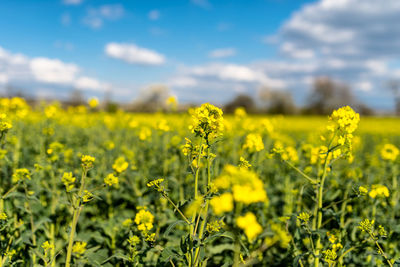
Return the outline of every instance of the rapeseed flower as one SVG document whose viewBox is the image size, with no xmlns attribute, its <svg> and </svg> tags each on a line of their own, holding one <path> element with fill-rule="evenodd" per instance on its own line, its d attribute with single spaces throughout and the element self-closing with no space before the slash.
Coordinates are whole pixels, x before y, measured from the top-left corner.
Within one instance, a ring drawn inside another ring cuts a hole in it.
<svg viewBox="0 0 400 267">
<path fill-rule="evenodd" d="M 252 153 L 253 152 L 258 152 L 264 149 L 264 144 L 261 135 L 256 133 L 251 133 L 246 136 L 245 142 L 243 146 L 243 149 L 247 150 Z"/>
<path fill-rule="evenodd" d="M 152 229 L 153 228 L 154 216 L 148 211 L 144 208 L 143 208 L 139 210 L 135 217 L 135 222 L 138 226 L 138 230 L 144 232 L 146 232 Z"/>
<path fill-rule="evenodd" d="M 75 242 L 72 248 L 72 252 L 76 254 L 77 254 L 78 257 L 82 256 L 86 251 L 86 249 L 87 243 L 85 242 Z"/>
<path fill-rule="evenodd" d="M 262 228 L 260 224 L 258 223 L 255 215 L 251 212 L 247 212 L 244 216 L 241 216 L 237 218 L 236 222 L 238 227 L 244 230 L 244 231 L 250 242 L 251 242 L 262 232 Z"/>
<path fill-rule="evenodd" d="M 233 197 L 231 193 L 224 193 L 219 196 L 216 196 L 211 199 L 210 204 L 212 207 L 216 215 L 220 215 L 226 212 L 229 212 L 233 210 Z"/>
<path fill-rule="evenodd" d="M 104 179 L 104 183 L 109 186 L 118 185 L 119 179 L 118 181 L 118 177 L 114 176 L 114 174 L 110 173 L 112 174 L 108 174 Z"/>
<path fill-rule="evenodd" d="M 193 122 L 189 129 L 198 136 L 206 138 L 212 137 L 210 138 L 216 137 L 222 134 L 224 128 L 223 119 L 223 114 L 222 110 L 208 103 L 206 103 L 195 109 L 192 115 Z"/>
<path fill-rule="evenodd" d="M 380 153 L 381 153 L 381 157 L 385 160 L 391 161 L 395 161 L 398 156 L 400 152 L 398 148 L 392 144 L 385 144 L 381 150 Z"/>
<path fill-rule="evenodd" d="M 121 156 L 114 161 L 112 167 L 117 173 L 121 173 L 127 169 L 129 165 L 129 164 L 125 159 L 125 157 Z"/>
<path fill-rule="evenodd" d="M 29 170 L 25 168 L 18 168 L 20 169 L 16 169 L 12 176 L 12 182 L 15 183 L 19 182 L 20 181 L 27 180 L 25 179 L 30 180 L 31 178 L 31 176 Z"/>
</svg>

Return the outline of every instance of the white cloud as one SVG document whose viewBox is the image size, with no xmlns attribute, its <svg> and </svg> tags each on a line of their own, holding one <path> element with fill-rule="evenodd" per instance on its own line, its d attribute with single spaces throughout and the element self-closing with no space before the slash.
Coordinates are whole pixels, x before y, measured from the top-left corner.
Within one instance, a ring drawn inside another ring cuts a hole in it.
<svg viewBox="0 0 400 267">
<path fill-rule="evenodd" d="M 87 25 L 92 28 L 96 29 L 102 27 L 104 23 L 105 20 L 117 20 L 123 17 L 125 11 L 122 5 L 120 4 L 116 4 L 112 5 L 103 5 L 97 8 L 89 8 L 86 16 L 83 20 L 83 23 Z"/>
<path fill-rule="evenodd" d="M 364 92 L 368 92 L 372 90 L 373 86 L 371 82 L 366 81 L 362 81 L 355 84 L 356 89 L 360 90 Z"/>
<path fill-rule="evenodd" d="M 6 84 L 8 81 L 8 76 L 4 73 L 0 73 L 0 84 Z"/>
<path fill-rule="evenodd" d="M 236 49 L 232 48 L 223 48 L 221 49 L 217 49 L 210 52 L 209 55 L 210 58 L 222 58 L 231 57 L 235 55 L 236 55 Z"/>
<path fill-rule="evenodd" d="M 148 14 L 148 18 L 151 20 L 158 20 L 160 17 L 160 12 L 157 10 L 151 10 Z"/>
<path fill-rule="evenodd" d="M 84 1 L 82 0 L 63 0 L 63 3 L 66 5 L 78 5 L 82 3 Z"/>
<path fill-rule="evenodd" d="M 177 76 L 171 78 L 167 81 L 167 85 L 171 87 L 175 87 L 184 88 L 197 86 L 198 84 L 197 80 L 195 78 L 188 76 Z"/>
<path fill-rule="evenodd" d="M 21 54 L 14 54 L 0 47 L 0 83 L 19 84 L 29 85 L 31 87 L 46 85 L 50 85 L 56 88 L 69 88 L 74 87 L 78 89 L 93 90 L 103 91 L 109 88 L 111 86 L 94 78 L 82 75 L 82 71 L 76 64 L 70 63 L 66 63 L 58 59 L 52 59 L 43 57 L 29 58 Z"/>
<path fill-rule="evenodd" d="M 76 80 L 74 84 L 75 88 L 80 89 L 84 89 L 98 91 L 103 91 L 107 89 L 108 85 L 97 80 L 96 79 L 84 76 L 82 76 Z"/>
<path fill-rule="evenodd" d="M 35 79 L 40 82 L 60 84 L 69 84 L 74 81 L 79 69 L 75 64 L 71 64 L 65 63 L 57 59 L 41 58 L 33 58 L 30 62 L 30 67 L 32 72 Z"/>
<path fill-rule="evenodd" d="M 152 50 L 145 48 L 141 48 L 134 44 L 120 43 L 108 43 L 105 48 L 105 52 L 109 57 L 121 60 L 131 64 L 150 65 L 161 65 L 165 63 L 165 59 L 164 55 Z"/>
<path fill-rule="evenodd" d="M 294 44 L 289 42 L 284 42 L 281 47 L 281 51 L 285 54 L 288 55 L 293 58 L 300 59 L 309 59 L 314 57 L 314 53 L 313 50 L 309 49 L 298 49 Z"/>
</svg>

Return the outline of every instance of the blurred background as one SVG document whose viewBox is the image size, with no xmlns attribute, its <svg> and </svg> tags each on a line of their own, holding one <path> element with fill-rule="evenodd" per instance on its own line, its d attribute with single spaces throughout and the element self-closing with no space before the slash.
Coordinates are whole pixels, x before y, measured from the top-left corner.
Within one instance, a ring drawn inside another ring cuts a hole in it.
<svg viewBox="0 0 400 267">
<path fill-rule="evenodd" d="M 339 106 L 350 105 L 365 115 L 400 115 L 400 0 L 231 0 L 63 0 L 0 0 L 0 93 L 2 97 L 22 96 L 34 104 L 44 100 L 58 100 L 67 105 L 79 105 L 94 97 L 111 109 L 118 107 L 132 111 L 153 112 L 159 110 L 172 95 L 178 100 L 180 109 L 204 102 L 210 102 L 224 107 L 225 112 L 231 112 L 240 106 L 253 113 L 310 114 L 326 114 Z"/>
</svg>

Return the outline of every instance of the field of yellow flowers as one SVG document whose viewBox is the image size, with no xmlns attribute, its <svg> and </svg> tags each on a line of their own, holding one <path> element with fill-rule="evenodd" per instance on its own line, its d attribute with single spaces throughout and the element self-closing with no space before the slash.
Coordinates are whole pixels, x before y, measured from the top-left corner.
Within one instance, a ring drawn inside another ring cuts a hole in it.
<svg viewBox="0 0 400 267">
<path fill-rule="evenodd" d="M 393 118 L 362 118 L 349 107 L 342 107 L 327 117 L 285 117 L 250 116 L 242 109 L 237 109 L 234 115 L 225 116 L 219 108 L 208 104 L 189 110 L 188 114 L 162 113 L 153 114 L 107 113 L 97 110 L 96 103 L 63 109 L 57 103 L 41 105 L 33 109 L 21 98 L 4 99 L 0 103 L 0 266 L 280 266 L 400 266 L 400 195 L 399 188 L 400 168 L 400 120 Z"/>
</svg>

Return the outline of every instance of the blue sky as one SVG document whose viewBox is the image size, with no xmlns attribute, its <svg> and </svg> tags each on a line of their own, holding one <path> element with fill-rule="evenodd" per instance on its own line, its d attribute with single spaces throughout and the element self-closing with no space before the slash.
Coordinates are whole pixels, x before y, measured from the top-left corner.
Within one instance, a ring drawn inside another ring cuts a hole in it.
<svg viewBox="0 0 400 267">
<path fill-rule="evenodd" d="M 393 106 L 390 92 L 384 88 L 387 80 L 400 78 L 397 59 L 400 55 L 400 31 L 394 25 L 398 24 L 400 7 L 397 0 L 388 0 L 383 7 L 381 0 L 322 0 L 318 1 L 282 0 L 171 0 L 147 1 L 65 0 L 24 0 L 3 0 L 0 9 L 0 91 L 10 86 L 16 87 L 31 95 L 43 97 L 67 97 L 70 90 L 74 88 L 84 91 L 87 96 L 101 96 L 109 90 L 115 100 L 130 101 L 155 84 L 165 84 L 182 102 L 226 102 L 240 92 L 257 96 L 262 88 L 292 91 L 297 103 L 302 103 L 309 92 L 313 79 L 320 76 L 329 76 L 350 85 L 355 95 L 368 104 L 377 108 L 388 109 Z"/>
</svg>

